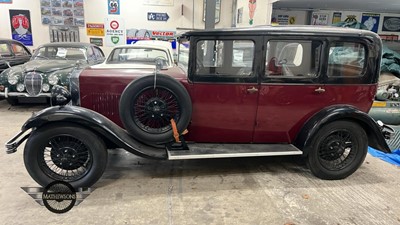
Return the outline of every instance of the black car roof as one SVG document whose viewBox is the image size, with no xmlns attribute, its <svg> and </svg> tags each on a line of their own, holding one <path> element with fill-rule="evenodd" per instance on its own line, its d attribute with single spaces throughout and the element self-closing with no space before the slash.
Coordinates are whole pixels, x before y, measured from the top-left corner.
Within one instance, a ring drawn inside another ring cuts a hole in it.
<svg viewBox="0 0 400 225">
<path fill-rule="evenodd" d="M 323 35 L 356 37 L 361 36 L 367 36 L 380 39 L 377 34 L 370 31 L 351 28 L 336 27 L 330 26 L 319 26 L 301 25 L 275 26 L 265 25 L 261 26 L 238 28 L 227 28 L 208 30 L 199 30 L 189 31 L 182 34 L 181 37 L 200 36 L 233 35 L 255 35 L 253 36 L 262 35 L 273 34 L 277 35 L 281 34 L 306 35 L 313 35 L 318 36 Z"/>
</svg>

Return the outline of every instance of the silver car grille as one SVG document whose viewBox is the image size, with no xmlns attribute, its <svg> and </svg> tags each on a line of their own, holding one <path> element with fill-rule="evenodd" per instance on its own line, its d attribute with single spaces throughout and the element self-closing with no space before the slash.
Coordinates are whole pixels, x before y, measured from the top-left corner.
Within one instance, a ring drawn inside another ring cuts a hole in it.
<svg viewBox="0 0 400 225">
<path fill-rule="evenodd" d="M 43 78 L 41 74 L 42 73 L 33 72 L 29 72 L 25 74 L 25 79 L 24 83 L 26 88 L 27 93 L 31 96 L 36 96 L 40 94 L 42 89 Z"/>
</svg>

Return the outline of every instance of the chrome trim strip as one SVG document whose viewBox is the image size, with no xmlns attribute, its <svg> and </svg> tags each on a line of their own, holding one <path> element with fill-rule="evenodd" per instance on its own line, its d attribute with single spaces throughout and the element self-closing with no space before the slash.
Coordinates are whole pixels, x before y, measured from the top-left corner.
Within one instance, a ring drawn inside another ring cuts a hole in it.
<svg viewBox="0 0 400 225">
<path fill-rule="evenodd" d="M 42 93 L 38 95 L 34 96 L 32 96 L 27 93 L 9 92 L 8 93 L 7 87 L 5 92 L 0 92 L 0 96 L 4 96 L 5 98 L 12 97 L 51 97 L 51 93 Z"/>
<path fill-rule="evenodd" d="M 294 150 L 292 151 L 270 152 L 258 152 L 236 153 L 225 153 L 217 154 L 219 153 L 211 154 L 199 154 L 177 155 L 171 155 L 171 151 L 167 151 L 168 153 L 168 160 L 173 160 L 194 159 L 205 159 L 220 158 L 224 158 L 245 157 L 250 157 L 271 156 L 280 156 L 297 155 L 301 155 L 304 153 L 300 150 L 296 151 Z M 190 152 L 190 150 L 186 150 L 186 151 L 179 150 L 180 153 L 189 152 Z M 175 151 L 173 152 L 177 152 L 179 151 Z"/>
</svg>

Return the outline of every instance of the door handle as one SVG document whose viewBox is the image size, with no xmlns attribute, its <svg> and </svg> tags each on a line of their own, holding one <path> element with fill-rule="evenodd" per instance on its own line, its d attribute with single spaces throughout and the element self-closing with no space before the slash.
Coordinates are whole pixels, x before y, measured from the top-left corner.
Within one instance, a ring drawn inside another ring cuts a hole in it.
<svg viewBox="0 0 400 225">
<path fill-rule="evenodd" d="M 252 88 L 247 89 L 247 92 L 251 94 L 259 91 L 258 90 L 258 89 L 254 87 L 250 87 Z"/>
<path fill-rule="evenodd" d="M 314 92 L 320 93 L 324 93 L 325 91 L 325 89 L 320 87 L 319 87 L 313 91 L 316 91 Z"/>
</svg>

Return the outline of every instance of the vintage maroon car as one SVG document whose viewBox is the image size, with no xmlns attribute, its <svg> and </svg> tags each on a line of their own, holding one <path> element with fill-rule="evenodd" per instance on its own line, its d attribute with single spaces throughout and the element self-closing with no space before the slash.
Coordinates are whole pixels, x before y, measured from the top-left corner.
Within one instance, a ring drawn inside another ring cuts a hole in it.
<svg viewBox="0 0 400 225">
<path fill-rule="evenodd" d="M 24 154 L 25 165 L 31 176 L 41 185 L 46 185 L 55 179 L 69 182 L 75 187 L 90 186 L 100 178 L 106 166 L 108 148 L 121 148 L 143 157 L 172 160 L 184 159 L 290 155 L 304 155 L 312 173 L 323 179 L 342 179 L 356 171 L 365 159 L 369 145 L 384 152 L 391 152 L 384 139 L 390 137 L 392 129 L 375 121 L 366 114 L 371 106 L 376 92 L 382 48 L 379 36 L 373 32 L 343 28 L 295 26 L 243 28 L 188 32 L 179 37 L 178 67 L 158 70 L 148 69 L 115 69 L 112 74 L 108 69 L 87 69 L 73 82 L 71 91 L 60 87 L 53 89 L 53 101 L 62 106 L 54 106 L 37 113 L 24 124 L 21 132 L 6 144 L 8 153 L 14 153 L 23 140 L 27 139 Z M 72 92 L 72 103 L 81 107 L 68 105 Z"/>
</svg>

